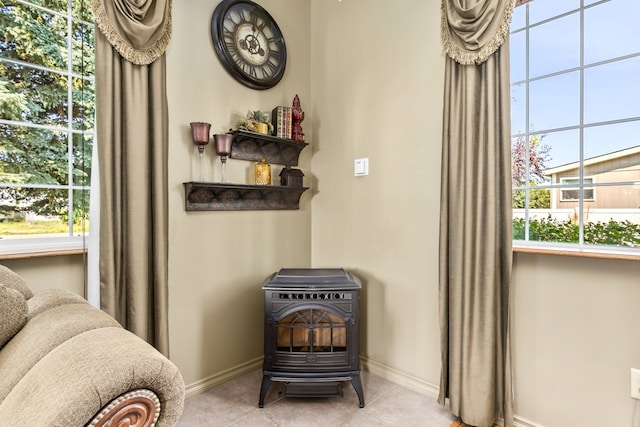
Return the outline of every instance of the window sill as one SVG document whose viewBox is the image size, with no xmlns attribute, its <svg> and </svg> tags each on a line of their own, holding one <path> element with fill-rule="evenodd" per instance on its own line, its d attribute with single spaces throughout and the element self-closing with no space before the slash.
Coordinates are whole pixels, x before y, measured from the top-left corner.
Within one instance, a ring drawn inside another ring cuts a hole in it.
<svg viewBox="0 0 640 427">
<path fill-rule="evenodd" d="M 548 255 L 568 256 L 603 259 L 619 260 L 640 261 L 640 252 L 632 250 L 618 249 L 601 249 L 590 247 L 579 247 L 559 246 L 549 245 L 545 246 L 519 245 L 514 242 L 513 249 L 513 253 L 522 253 Z"/>
<path fill-rule="evenodd" d="M 66 237 L 64 238 L 53 238 L 15 239 L 0 240 L 0 260 L 6 260 L 36 258 L 75 255 L 87 253 L 87 241 L 81 237 Z"/>
<path fill-rule="evenodd" d="M 88 251 L 85 249 L 70 249 L 66 250 L 53 250 L 34 252 L 30 252 L 16 253 L 6 254 L 0 253 L 0 261 L 7 260 L 22 259 L 37 258 L 58 256 L 77 255 L 86 253 Z"/>
</svg>

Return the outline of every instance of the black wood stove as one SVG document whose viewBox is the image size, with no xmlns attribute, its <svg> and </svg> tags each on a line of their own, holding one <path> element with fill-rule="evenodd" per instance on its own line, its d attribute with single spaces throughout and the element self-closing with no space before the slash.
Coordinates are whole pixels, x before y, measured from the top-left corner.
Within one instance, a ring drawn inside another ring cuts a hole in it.
<svg viewBox="0 0 640 427">
<path fill-rule="evenodd" d="M 364 399 L 360 373 L 359 346 L 359 293 L 361 286 L 359 279 L 344 269 L 325 269 L 282 269 L 265 280 L 262 287 L 265 293 L 264 349 L 263 378 L 260 392 L 259 407 L 263 408 L 266 395 L 273 381 L 281 383 L 281 395 L 295 397 L 342 395 L 342 382 L 350 380 L 358 396 L 360 408 L 364 407 Z"/>
</svg>

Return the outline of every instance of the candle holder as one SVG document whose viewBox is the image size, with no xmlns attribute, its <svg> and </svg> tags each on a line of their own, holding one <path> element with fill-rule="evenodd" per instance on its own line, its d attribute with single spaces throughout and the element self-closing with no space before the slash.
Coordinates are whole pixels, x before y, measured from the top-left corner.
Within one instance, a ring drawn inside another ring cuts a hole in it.
<svg viewBox="0 0 640 427">
<path fill-rule="evenodd" d="M 215 148 L 216 152 L 220 158 L 222 166 L 222 183 L 226 182 L 225 173 L 225 165 L 227 158 L 230 154 L 231 150 L 233 135 L 228 133 L 226 134 L 214 134 L 214 140 Z"/>
<path fill-rule="evenodd" d="M 191 122 L 190 125 L 191 127 L 193 144 L 198 148 L 199 157 L 200 181 L 204 181 L 203 174 L 203 155 L 205 150 L 205 146 L 209 143 L 209 137 L 211 125 L 210 123 L 200 122 Z"/>
</svg>

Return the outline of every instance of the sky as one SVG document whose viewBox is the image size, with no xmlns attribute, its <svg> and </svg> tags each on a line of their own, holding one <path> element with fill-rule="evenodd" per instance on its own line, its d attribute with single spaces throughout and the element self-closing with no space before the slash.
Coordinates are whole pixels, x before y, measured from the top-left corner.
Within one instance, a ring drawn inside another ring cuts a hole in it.
<svg viewBox="0 0 640 427">
<path fill-rule="evenodd" d="M 580 0 L 534 0 L 529 3 L 529 25 L 544 22 L 529 29 L 529 80 L 530 105 L 529 112 L 529 127 L 531 132 L 544 132 L 543 143 L 551 146 L 551 158 L 547 165 L 553 167 L 578 161 L 580 154 L 580 124 L 584 124 L 584 157 L 589 158 L 640 145 L 640 120 L 614 124 L 606 123 L 615 120 L 640 119 L 640 54 L 640 0 L 584 0 L 585 5 L 594 5 L 584 10 L 584 17 L 575 11 L 580 5 Z M 518 30 L 526 26 L 526 6 L 515 8 L 511 25 L 512 35 L 510 41 L 512 94 L 512 134 L 526 132 L 526 84 L 517 84 L 527 78 L 526 59 L 527 33 Z M 580 112 L 580 64 L 580 24 L 583 17 L 584 23 L 584 59 L 583 82 L 584 110 Z M 602 63 L 619 57 L 627 57 L 619 61 Z M 567 15 L 544 23 L 548 19 L 563 14 Z M 567 69 L 575 71 L 563 73 Z"/>
</svg>

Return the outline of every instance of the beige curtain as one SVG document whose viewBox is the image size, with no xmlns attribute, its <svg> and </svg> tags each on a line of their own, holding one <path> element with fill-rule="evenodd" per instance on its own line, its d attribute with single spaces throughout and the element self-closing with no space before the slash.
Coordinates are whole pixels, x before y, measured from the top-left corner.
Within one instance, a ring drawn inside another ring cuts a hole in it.
<svg viewBox="0 0 640 427">
<path fill-rule="evenodd" d="M 171 0 L 94 0 L 92 6 L 98 29 L 96 33 L 96 70 L 97 136 L 100 177 L 100 293 L 101 307 L 116 318 L 122 325 L 168 355 L 167 212 L 167 155 L 168 111 L 166 95 L 166 65 L 164 51 L 169 41 L 171 30 Z"/>
<path fill-rule="evenodd" d="M 497 419 L 503 418 L 507 427 L 512 426 L 512 387 L 509 332 L 509 289 L 512 261 L 510 117 L 510 94 L 508 28 L 513 6 L 513 0 L 442 0 L 442 41 L 446 54 L 443 137 L 440 238 L 440 317 L 442 370 L 439 401 L 444 406 L 448 397 L 451 412 L 469 426 L 491 427 Z"/>
</svg>

